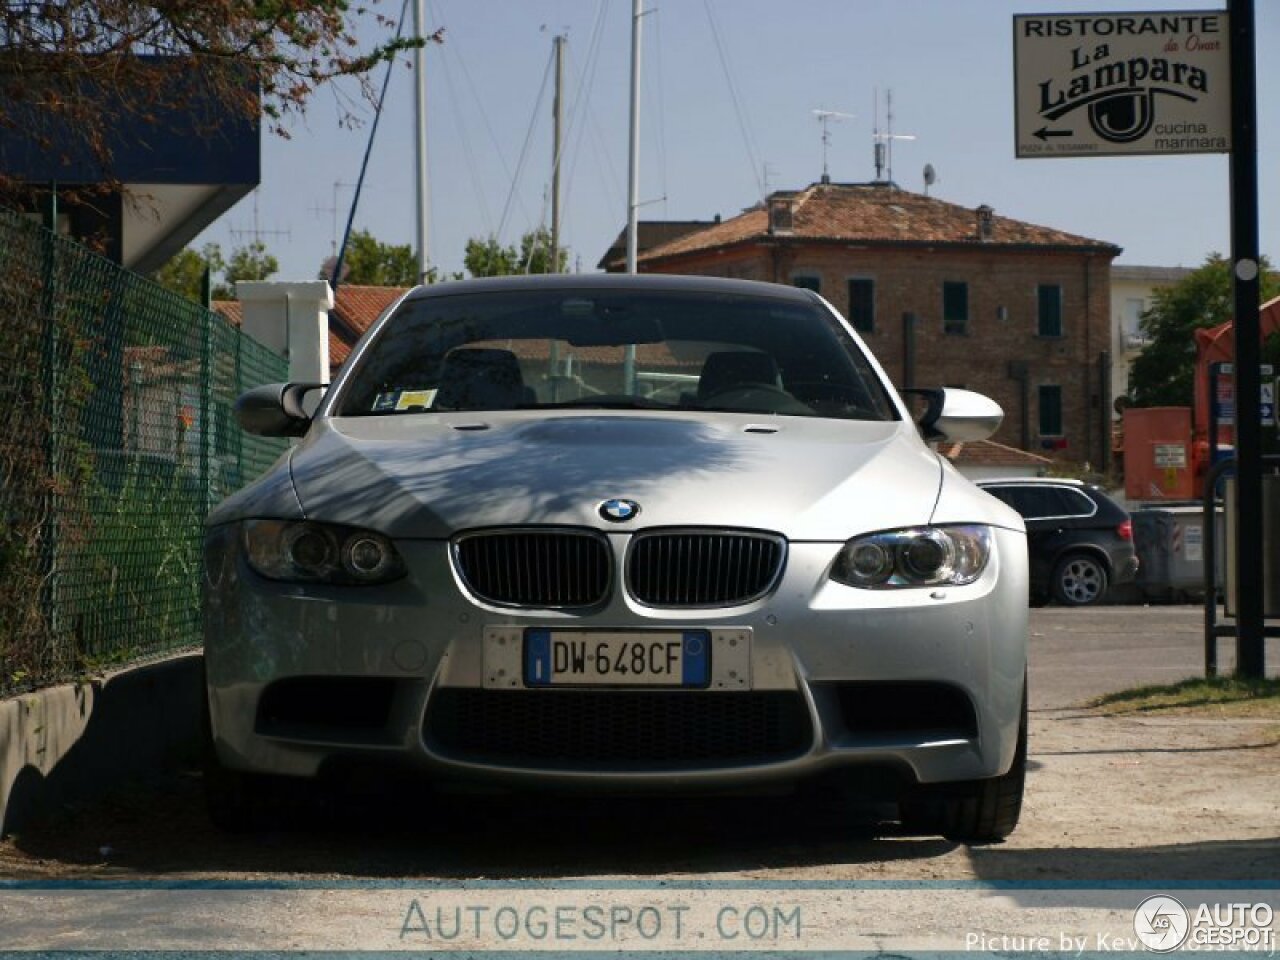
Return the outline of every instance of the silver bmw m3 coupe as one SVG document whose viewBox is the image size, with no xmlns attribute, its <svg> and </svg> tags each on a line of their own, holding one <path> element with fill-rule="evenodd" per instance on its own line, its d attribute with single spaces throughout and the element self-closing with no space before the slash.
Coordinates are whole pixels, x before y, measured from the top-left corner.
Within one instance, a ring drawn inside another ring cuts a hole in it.
<svg viewBox="0 0 1280 960">
<path fill-rule="evenodd" d="M 927 409 L 916 418 L 853 330 L 829 304 L 807 289 L 707 278 L 599 275 L 464 281 L 414 289 L 375 322 L 332 385 L 276 384 L 243 395 L 236 414 L 249 432 L 302 438 L 266 475 L 216 508 L 206 522 L 205 610 L 210 812 L 224 826 L 244 825 L 272 777 L 313 778 L 353 761 L 409 765 L 433 780 L 502 788 L 593 789 L 618 792 L 774 789 L 825 777 L 897 805 L 904 829 L 971 842 L 1002 840 L 1018 822 L 1026 758 L 1027 550 L 1021 517 L 959 476 L 928 441 L 981 439 L 998 428 L 1002 411 L 990 399 L 962 390 L 924 391 Z"/>
</svg>

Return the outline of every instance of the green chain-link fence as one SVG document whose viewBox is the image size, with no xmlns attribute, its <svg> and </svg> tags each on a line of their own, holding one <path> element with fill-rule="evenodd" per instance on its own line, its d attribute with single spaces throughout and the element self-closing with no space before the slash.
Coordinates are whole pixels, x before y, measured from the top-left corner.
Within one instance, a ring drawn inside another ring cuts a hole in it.
<svg viewBox="0 0 1280 960">
<path fill-rule="evenodd" d="M 0 210 L 0 694 L 74 678 L 122 662 L 198 644 L 201 523 L 210 506 L 261 473 L 284 449 L 284 442 L 245 436 L 230 414 L 235 397 L 250 386 L 287 379 L 287 364 L 219 316 L 54 234 L 20 215 Z"/>
</svg>

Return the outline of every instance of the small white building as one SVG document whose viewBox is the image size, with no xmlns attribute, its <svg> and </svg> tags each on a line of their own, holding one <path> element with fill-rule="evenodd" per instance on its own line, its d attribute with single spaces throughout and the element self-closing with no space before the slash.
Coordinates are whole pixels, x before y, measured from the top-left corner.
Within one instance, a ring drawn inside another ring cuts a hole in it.
<svg viewBox="0 0 1280 960">
<path fill-rule="evenodd" d="M 1128 394 L 1130 368 L 1133 361 L 1149 341 L 1142 334 L 1140 323 L 1142 314 L 1153 305 L 1155 290 L 1173 285 L 1192 272 L 1190 268 L 1111 264 L 1111 317 L 1112 397 L 1122 397 Z"/>
</svg>

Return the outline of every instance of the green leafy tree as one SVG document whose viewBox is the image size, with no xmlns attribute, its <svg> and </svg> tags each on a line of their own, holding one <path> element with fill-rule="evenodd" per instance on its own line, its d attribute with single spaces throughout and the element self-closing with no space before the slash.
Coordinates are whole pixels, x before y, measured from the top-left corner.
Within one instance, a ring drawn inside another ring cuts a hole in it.
<svg viewBox="0 0 1280 960">
<path fill-rule="evenodd" d="M 1130 375 L 1130 398 L 1136 406 L 1188 406 L 1192 404 L 1196 348 L 1193 330 L 1216 326 L 1231 319 L 1234 311 L 1233 290 L 1230 261 L 1214 252 L 1200 266 L 1177 283 L 1155 292 L 1152 306 L 1143 316 L 1141 322 L 1143 333 L 1151 341 L 1133 363 Z M 1261 301 L 1265 302 L 1280 294 L 1280 277 L 1264 258 L 1262 262 Z M 1278 345 L 1269 342 L 1265 352 L 1274 356 Z"/>
<path fill-rule="evenodd" d="M 355 230 L 349 237 L 345 253 L 343 283 L 399 287 L 416 285 L 417 281 L 417 260 L 409 244 L 397 245 L 379 242 L 369 231 Z M 322 273 L 324 279 L 330 278 Z"/>
<path fill-rule="evenodd" d="M 502 246 L 495 236 L 490 236 L 484 239 L 472 238 L 467 241 L 464 257 L 464 266 L 472 277 L 488 277 L 510 275 L 518 272 L 516 268 L 520 255 L 514 246 Z"/>
<path fill-rule="evenodd" d="M 564 272 L 568 263 L 568 250 L 561 248 L 552 255 L 550 232 L 545 228 L 539 228 L 522 236 L 519 246 L 511 245 L 504 246 L 492 235 L 484 239 L 472 238 L 468 241 L 464 257 L 464 265 L 472 277 L 484 277 L 520 274 L 542 274 L 554 272 Z"/>
<path fill-rule="evenodd" d="M 234 287 L 236 281 L 264 281 L 279 271 L 278 261 L 259 241 L 248 245 L 234 248 L 229 260 L 225 259 L 218 243 L 208 243 L 198 252 L 190 248 L 185 249 L 171 259 L 155 273 L 153 279 L 166 288 L 194 300 L 200 300 L 204 269 L 208 267 L 214 280 L 211 293 L 214 300 L 230 300 L 236 298 Z"/>
<path fill-rule="evenodd" d="M 534 274 L 557 273 L 565 272 L 568 264 L 568 252 L 566 248 L 560 247 L 553 256 L 550 232 L 547 228 L 540 228 L 524 235 L 521 240 L 521 272 Z"/>
<path fill-rule="evenodd" d="M 258 240 L 245 246 L 234 248 L 223 272 L 223 281 L 214 288 L 213 299 L 235 299 L 234 285 L 238 281 L 264 281 L 279 271 L 278 260 L 271 254 L 267 252 L 264 244 Z"/>
<path fill-rule="evenodd" d="M 163 265 L 154 275 L 153 279 L 162 286 L 189 299 L 200 301 L 202 296 L 202 288 L 204 273 L 207 267 L 213 276 L 218 276 L 227 268 L 220 247 L 217 243 L 208 243 L 198 252 L 191 248 L 185 248 Z"/>
</svg>

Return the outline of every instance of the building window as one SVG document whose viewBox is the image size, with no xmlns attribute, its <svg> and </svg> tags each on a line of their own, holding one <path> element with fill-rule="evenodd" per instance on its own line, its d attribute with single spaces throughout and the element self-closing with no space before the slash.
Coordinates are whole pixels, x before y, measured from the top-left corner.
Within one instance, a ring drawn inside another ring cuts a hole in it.
<svg viewBox="0 0 1280 960">
<path fill-rule="evenodd" d="M 1053 284 L 1040 284 L 1038 288 L 1038 321 L 1037 332 L 1039 336 L 1057 338 L 1063 336 L 1062 309 L 1062 291 L 1061 286 Z"/>
<path fill-rule="evenodd" d="M 867 278 L 852 278 L 848 283 L 849 304 L 848 309 L 848 318 L 854 329 L 861 333 L 874 333 L 874 280 Z"/>
<path fill-rule="evenodd" d="M 948 281 L 943 283 L 943 310 L 944 334 L 966 334 L 969 316 L 968 283 Z"/>
<path fill-rule="evenodd" d="M 792 278 L 792 282 L 793 286 L 810 290 L 816 293 L 820 293 L 821 287 L 820 277 L 812 275 L 797 275 Z"/>
<path fill-rule="evenodd" d="M 1122 319 L 1122 330 L 1123 338 L 1122 347 L 1127 350 L 1139 348 L 1146 345 L 1149 341 L 1142 329 L 1142 317 L 1146 309 L 1145 300 L 1137 298 L 1126 299 Z"/>
<path fill-rule="evenodd" d="M 1062 416 L 1062 391 L 1060 386 L 1054 385 L 1041 385 L 1038 390 L 1039 404 L 1039 435 L 1049 437 L 1057 437 L 1063 435 Z"/>
</svg>

